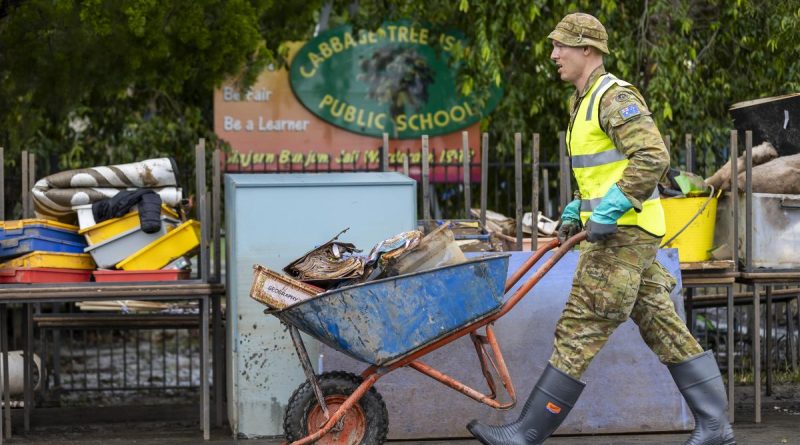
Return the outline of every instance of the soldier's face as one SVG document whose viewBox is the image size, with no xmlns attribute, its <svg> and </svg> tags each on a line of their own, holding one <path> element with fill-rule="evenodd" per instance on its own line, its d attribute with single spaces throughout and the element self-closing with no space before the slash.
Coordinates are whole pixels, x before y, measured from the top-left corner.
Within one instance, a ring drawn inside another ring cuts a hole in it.
<svg viewBox="0 0 800 445">
<path fill-rule="evenodd" d="M 575 47 L 567 46 L 556 41 L 552 41 L 553 47 L 550 58 L 555 62 L 561 80 L 573 83 L 579 79 L 583 73 L 587 60 L 585 53 L 584 47 Z"/>
</svg>

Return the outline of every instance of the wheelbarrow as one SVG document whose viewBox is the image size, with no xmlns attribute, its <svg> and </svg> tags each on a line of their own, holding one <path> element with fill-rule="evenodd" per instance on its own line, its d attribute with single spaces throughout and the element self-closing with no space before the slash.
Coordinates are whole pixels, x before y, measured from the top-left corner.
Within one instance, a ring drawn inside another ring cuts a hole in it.
<svg viewBox="0 0 800 445">
<path fill-rule="evenodd" d="M 281 310 L 265 310 L 266 314 L 275 315 L 287 327 L 307 380 L 297 388 L 290 398 L 284 418 L 284 430 L 287 443 L 297 445 L 313 443 L 343 445 L 381 445 L 385 440 L 388 429 L 388 412 L 381 396 L 373 386 L 382 376 L 402 367 L 412 368 L 477 401 L 499 410 L 512 409 L 516 404 L 516 393 L 493 329 L 493 323 L 513 308 L 550 269 L 576 244 L 586 238 L 584 232 L 564 242 L 544 264 L 503 303 L 504 295 L 549 251 L 559 246 L 557 238 L 542 246 L 507 281 L 509 254 L 484 256 L 463 263 L 332 290 Z M 489 392 L 482 393 L 422 362 L 421 357 L 466 335 L 472 339 Z M 315 374 L 299 331 L 304 332 L 325 344 L 369 365 L 360 375 L 338 371 Z M 509 400 L 499 401 L 494 374 L 498 375 Z"/>
</svg>

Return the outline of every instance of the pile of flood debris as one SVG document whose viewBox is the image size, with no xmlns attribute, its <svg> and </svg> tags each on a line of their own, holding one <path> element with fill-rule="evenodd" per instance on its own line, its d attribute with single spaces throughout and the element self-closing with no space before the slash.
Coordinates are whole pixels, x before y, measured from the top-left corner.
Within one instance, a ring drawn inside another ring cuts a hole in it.
<svg viewBox="0 0 800 445">
<path fill-rule="evenodd" d="M 354 244 L 340 241 L 339 237 L 349 229 L 344 230 L 325 243 L 310 250 L 284 267 L 281 274 L 260 265 L 254 265 L 254 278 L 250 293 L 251 297 L 273 309 L 279 310 L 303 301 L 327 291 L 380 279 L 419 272 L 439 267 L 464 263 L 466 259 L 456 240 L 449 223 L 443 223 L 426 235 L 420 230 L 405 231 L 379 242 L 366 254 Z"/>
</svg>

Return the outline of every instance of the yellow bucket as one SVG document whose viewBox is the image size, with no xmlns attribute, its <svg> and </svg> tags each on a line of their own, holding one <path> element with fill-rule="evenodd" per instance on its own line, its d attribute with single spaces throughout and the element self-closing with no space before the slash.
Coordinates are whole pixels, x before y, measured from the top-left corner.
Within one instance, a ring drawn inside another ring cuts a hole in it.
<svg viewBox="0 0 800 445">
<path fill-rule="evenodd" d="M 702 212 L 680 235 L 664 247 L 677 248 L 680 262 L 695 262 L 706 261 L 711 258 L 710 253 L 713 247 L 714 230 L 716 220 L 717 198 L 714 196 Z M 661 199 L 661 203 L 664 209 L 666 226 L 666 233 L 663 240 L 667 241 L 689 222 L 708 200 L 708 197 L 695 197 L 691 198 L 673 198 Z"/>
</svg>

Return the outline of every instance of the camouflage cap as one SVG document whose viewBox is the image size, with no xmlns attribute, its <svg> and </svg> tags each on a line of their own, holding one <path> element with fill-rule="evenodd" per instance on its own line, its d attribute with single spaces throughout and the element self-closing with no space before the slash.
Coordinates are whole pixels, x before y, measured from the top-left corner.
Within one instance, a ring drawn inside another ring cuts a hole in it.
<svg viewBox="0 0 800 445">
<path fill-rule="evenodd" d="M 607 43 L 608 41 L 608 35 L 603 25 L 598 19 L 591 15 L 584 13 L 573 13 L 566 16 L 557 24 L 555 28 L 548 36 L 548 38 L 568 46 L 576 47 L 581 46 L 591 46 L 596 48 L 605 54 L 609 54 Z"/>
</svg>

